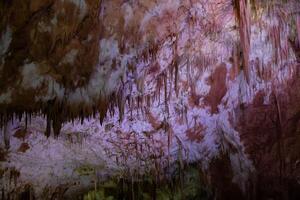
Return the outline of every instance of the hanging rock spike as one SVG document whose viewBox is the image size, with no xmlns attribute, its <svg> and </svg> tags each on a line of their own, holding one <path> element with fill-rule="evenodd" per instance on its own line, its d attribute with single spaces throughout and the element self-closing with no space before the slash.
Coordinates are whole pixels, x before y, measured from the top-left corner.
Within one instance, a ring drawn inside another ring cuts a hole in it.
<svg viewBox="0 0 300 200">
<path fill-rule="evenodd" d="M 234 6 L 236 14 L 236 16 L 239 26 L 239 32 L 242 49 L 243 67 L 243 69 L 247 83 L 249 83 L 250 77 L 249 65 L 250 45 L 250 40 L 251 24 L 250 19 L 251 21 L 251 16 L 250 1 L 248 0 L 234 0 Z"/>
</svg>

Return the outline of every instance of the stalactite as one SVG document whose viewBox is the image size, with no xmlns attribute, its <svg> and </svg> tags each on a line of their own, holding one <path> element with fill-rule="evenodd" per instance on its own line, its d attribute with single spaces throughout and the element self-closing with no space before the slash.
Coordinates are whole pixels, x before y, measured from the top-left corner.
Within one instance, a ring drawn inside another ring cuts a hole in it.
<svg viewBox="0 0 300 200">
<path fill-rule="evenodd" d="M 178 97 L 178 75 L 179 69 L 178 62 L 178 58 L 176 57 L 174 65 L 175 67 L 175 75 L 174 80 L 175 78 L 175 84 L 174 82 L 175 86 L 174 84 L 176 96 Z"/>
<path fill-rule="evenodd" d="M 168 83 L 167 79 L 168 81 L 167 77 L 168 79 L 167 74 L 165 71 L 163 78 L 164 86 L 164 92 L 165 98 L 164 100 L 166 113 L 169 115 L 168 101 L 168 97 L 167 84 Z"/>
<path fill-rule="evenodd" d="M 249 63 L 250 47 L 250 40 L 251 24 L 250 19 L 251 21 L 250 6 L 250 1 L 248 0 L 234 0 L 234 4 L 236 15 L 237 20 L 239 25 L 239 32 L 241 43 L 242 48 L 243 68 L 245 76 L 247 83 L 249 83 L 250 75 Z"/>
<path fill-rule="evenodd" d="M 256 17 L 257 13 L 258 5 L 257 0 L 250 0 L 251 8 L 251 9 Z"/>
<path fill-rule="evenodd" d="M 275 64 L 278 64 L 281 59 L 281 33 L 280 33 L 281 31 L 279 26 L 275 26 L 273 27 L 272 27 L 269 34 L 270 34 L 270 38 L 272 45 L 273 43 L 275 54 Z"/>
<path fill-rule="evenodd" d="M 28 115 L 26 111 L 25 116 L 25 128 L 27 131 L 28 123 Z"/>
<path fill-rule="evenodd" d="M 239 46 L 240 45 L 234 45 L 232 55 L 233 61 L 232 59 L 233 65 L 233 75 L 232 79 L 233 79 L 238 75 L 241 63 L 240 58 L 239 51 L 240 53 Z"/>
<path fill-rule="evenodd" d="M 168 83 L 169 83 L 168 92 L 168 99 L 171 99 L 172 98 L 173 90 L 174 90 L 173 87 L 173 83 L 174 79 L 173 81 L 173 75 L 174 71 L 173 62 L 172 65 L 169 70 Z"/>
<path fill-rule="evenodd" d="M 297 14 L 296 19 L 296 25 L 297 31 L 298 43 L 298 47 L 300 47 L 300 14 Z"/>
<path fill-rule="evenodd" d="M 105 97 L 103 97 L 100 99 L 98 108 L 99 116 L 100 124 L 102 125 L 103 122 L 106 115 L 109 104 L 108 103 L 107 97 L 103 96 Z"/>
<path fill-rule="evenodd" d="M 187 78 L 186 76 L 187 80 L 188 86 L 190 86 L 190 79 L 191 81 L 190 74 L 190 58 L 188 54 L 187 59 Z"/>
<path fill-rule="evenodd" d="M 289 38 L 289 42 L 293 50 L 296 57 L 297 62 L 300 63 L 300 14 L 297 14 L 296 17 L 295 22 L 296 20 L 296 38 Z M 299 70 L 298 68 L 295 70 Z"/>
<path fill-rule="evenodd" d="M 17 116 L 20 123 L 22 119 L 22 114 L 20 113 L 17 114 Z"/>
<path fill-rule="evenodd" d="M 7 129 L 7 125 L 8 121 L 4 126 L 3 135 L 4 133 L 3 137 L 4 135 L 4 140 L 5 148 L 8 149 L 10 148 L 10 137 L 9 133 Z"/>
<path fill-rule="evenodd" d="M 51 119 L 49 115 L 49 114 L 46 116 L 47 120 L 46 118 L 47 123 L 46 121 L 46 127 L 45 136 L 48 137 L 50 136 L 51 132 Z"/>
<path fill-rule="evenodd" d="M 178 47 L 178 35 L 176 35 L 176 39 L 174 43 L 173 51 L 174 57 L 173 61 L 172 66 L 173 67 L 175 71 L 174 72 L 174 85 L 176 96 L 177 98 L 178 96 L 178 80 L 179 64 Z"/>
<path fill-rule="evenodd" d="M 108 107 L 107 110 L 110 114 L 111 117 L 114 116 L 115 112 L 115 106 L 118 106 L 118 98 L 119 98 L 117 94 L 114 93 L 110 95 L 108 99 L 110 100 L 107 102 Z"/>
<path fill-rule="evenodd" d="M 160 105 L 161 100 L 160 95 L 161 97 L 161 92 L 162 82 L 162 78 L 160 75 L 158 78 L 157 85 L 158 89 L 155 91 L 158 91 L 158 102 Z"/>
<path fill-rule="evenodd" d="M 117 103 L 119 111 L 119 121 L 122 121 L 124 116 L 125 105 L 125 101 L 123 91 L 120 90 L 117 96 Z"/>
<path fill-rule="evenodd" d="M 30 110 L 29 117 L 29 124 L 31 124 L 32 118 L 32 112 Z"/>
<path fill-rule="evenodd" d="M 184 111 L 185 121 L 188 128 L 188 109 L 186 105 L 184 107 Z"/>
<path fill-rule="evenodd" d="M 62 125 L 62 119 L 60 114 L 57 114 L 52 120 L 53 132 L 55 137 L 57 138 L 59 136 Z"/>
<path fill-rule="evenodd" d="M 4 118 L 2 112 L 0 115 L 0 129 L 2 129 L 4 125 Z"/>
<path fill-rule="evenodd" d="M 151 105 L 151 96 L 148 94 L 146 97 L 146 102 L 148 109 Z"/>
<path fill-rule="evenodd" d="M 85 117 L 84 119 L 84 114 L 83 110 L 81 110 L 80 115 L 81 126 L 82 124 L 83 126 L 84 121 Z"/>
</svg>

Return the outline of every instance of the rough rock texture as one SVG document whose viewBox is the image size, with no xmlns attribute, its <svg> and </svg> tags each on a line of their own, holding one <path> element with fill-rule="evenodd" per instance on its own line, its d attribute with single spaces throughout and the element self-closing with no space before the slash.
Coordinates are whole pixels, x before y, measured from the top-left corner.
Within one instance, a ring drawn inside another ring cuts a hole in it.
<svg viewBox="0 0 300 200">
<path fill-rule="evenodd" d="M 109 177 L 135 177 L 150 174 L 162 180 L 179 162 L 182 169 L 186 163 L 197 162 L 207 184 L 213 186 L 216 199 L 299 199 L 300 160 L 299 156 L 300 84 L 299 80 L 300 32 L 299 2 L 295 0 L 287 1 L 275 0 L 271 1 L 249 0 L 234 1 L 228 0 L 163 0 L 159 1 L 145 0 L 138 1 L 106 0 L 99 1 L 85 0 L 25 0 L 21 1 L 0 1 L 0 119 L 2 128 L 0 154 L 0 186 L 2 198 L 16 199 L 23 195 L 34 196 L 39 199 L 70 199 Z"/>
<path fill-rule="evenodd" d="M 59 125 L 63 120 L 77 116 L 87 108 L 84 104 L 78 109 L 71 109 L 70 105 L 75 96 L 80 93 L 80 89 L 88 87 L 99 62 L 99 37 L 101 34 L 101 25 L 97 17 L 100 11 L 100 6 L 98 1 L 33 1 L 27 0 L 22 2 L 16 1 L 1 1 L 0 8 L 1 49 L 0 99 L 1 115 L 1 126 L 11 119 L 13 114 L 20 115 L 41 112 L 47 115 L 53 122 L 53 128 Z M 92 103 L 98 106 L 99 97 Z"/>
<path fill-rule="evenodd" d="M 299 135 L 300 119 L 299 90 L 300 84 L 299 79 L 299 75 L 295 74 L 283 87 L 282 90 L 274 89 L 271 94 L 270 104 L 263 104 L 264 92 L 257 93 L 253 102 L 245 106 L 241 112 L 239 127 L 241 138 L 245 145 L 245 149 L 257 170 L 257 194 L 263 198 L 284 199 L 296 199 L 300 198 L 299 187 L 299 179 L 300 175 L 299 162 L 300 157 L 299 152 Z M 267 189 L 262 189 L 264 187 Z"/>
</svg>

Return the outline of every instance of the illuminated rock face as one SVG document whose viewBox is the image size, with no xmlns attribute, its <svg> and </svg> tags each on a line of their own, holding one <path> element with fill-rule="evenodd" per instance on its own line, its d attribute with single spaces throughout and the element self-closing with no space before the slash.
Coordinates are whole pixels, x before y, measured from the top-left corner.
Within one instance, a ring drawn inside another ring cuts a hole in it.
<svg viewBox="0 0 300 200">
<path fill-rule="evenodd" d="M 99 60 L 99 38 L 101 27 L 97 17 L 99 13 L 99 5 L 96 1 L 33 1 L 28 0 L 21 3 L 17 1 L 1 1 L 1 23 L 0 27 L 2 35 L 1 40 L 3 45 L 1 53 L 1 82 L 0 86 L 1 122 L 2 126 L 11 118 L 13 114 L 20 115 L 24 113 L 28 116 L 33 113 L 41 112 L 47 115 L 53 122 L 53 127 L 57 127 L 63 121 L 73 115 L 78 115 L 84 108 L 84 104 L 80 110 L 70 109 L 70 104 L 76 95 L 80 94 L 79 89 L 89 87 L 93 74 L 97 68 Z"/>
<path fill-rule="evenodd" d="M 0 120 L 2 128 L 0 155 L 0 186 L 6 195 L 20 193 L 30 184 L 34 190 L 35 196 L 41 199 L 54 195 L 73 195 L 93 186 L 95 177 L 102 179 L 112 176 L 134 176 L 138 174 L 150 174 L 159 177 L 177 163 L 198 163 L 207 184 L 215 188 L 216 199 L 242 199 L 247 197 L 254 199 L 298 199 L 300 171 L 299 140 L 300 98 L 299 85 L 300 31 L 299 2 L 275 0 L 271 2 L 257 1 L 201 0 L 195 1 L 163 0 L 159 1 L 143 0 L 138 2 L 115 0 L 106 1 L 76 0 L 0 1 Z M 52 138 L 52 133 L 59 138 Z"/>
</svg>

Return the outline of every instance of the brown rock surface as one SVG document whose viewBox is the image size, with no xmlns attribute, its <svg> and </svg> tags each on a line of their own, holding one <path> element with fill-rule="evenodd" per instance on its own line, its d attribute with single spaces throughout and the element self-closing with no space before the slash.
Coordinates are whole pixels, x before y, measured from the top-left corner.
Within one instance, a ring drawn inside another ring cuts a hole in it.
<svg viewBox="0 0 300 200">
<path fill-rule="evenodd" d="M 208 80 L 208 84 L 212 87 L 211 88 L 208 94 L 205 98 L 205 103 L 209 105 L 210 105 L 212 114 L 213 113 L 217 113 L 218 111 L 218 106 L 221 102 L 222 99 L 225 95 L 227 91 L 226 80 L 227 72 L 226 65 L 223 63 L 215 69 L 215 70 L 211 75 Z"/>
<path fill-rule="evenodd" d="M 29 148 L 30 150 L 30 147 L 28 143 L 22 143 L 19 148 L 18 151 L 19 152 L 25 153 Z"/>
<path fill-rule="evenodd" d="M 266 97 L 263 92 L 259 92 L 251 104 L 245 106 L 240 117 L 238 128 L 246 150 L 254 164 L 257 171 L 257 181 L 256 186 L 259 199 L 273 198 L 274 199 L 296 199 L 300 197 L 299 190 L 300 186 L 297 182 L 300 176 L 300 168 L 299 164 L 300 156 L 300 136 L 300 94 L 299 96 L 300 85 L 299 76 L 295 75 L 287 84 L 274 89 L 270 97 L 270 104 L 263 104 L 263 98 Z"/>
</svg>

